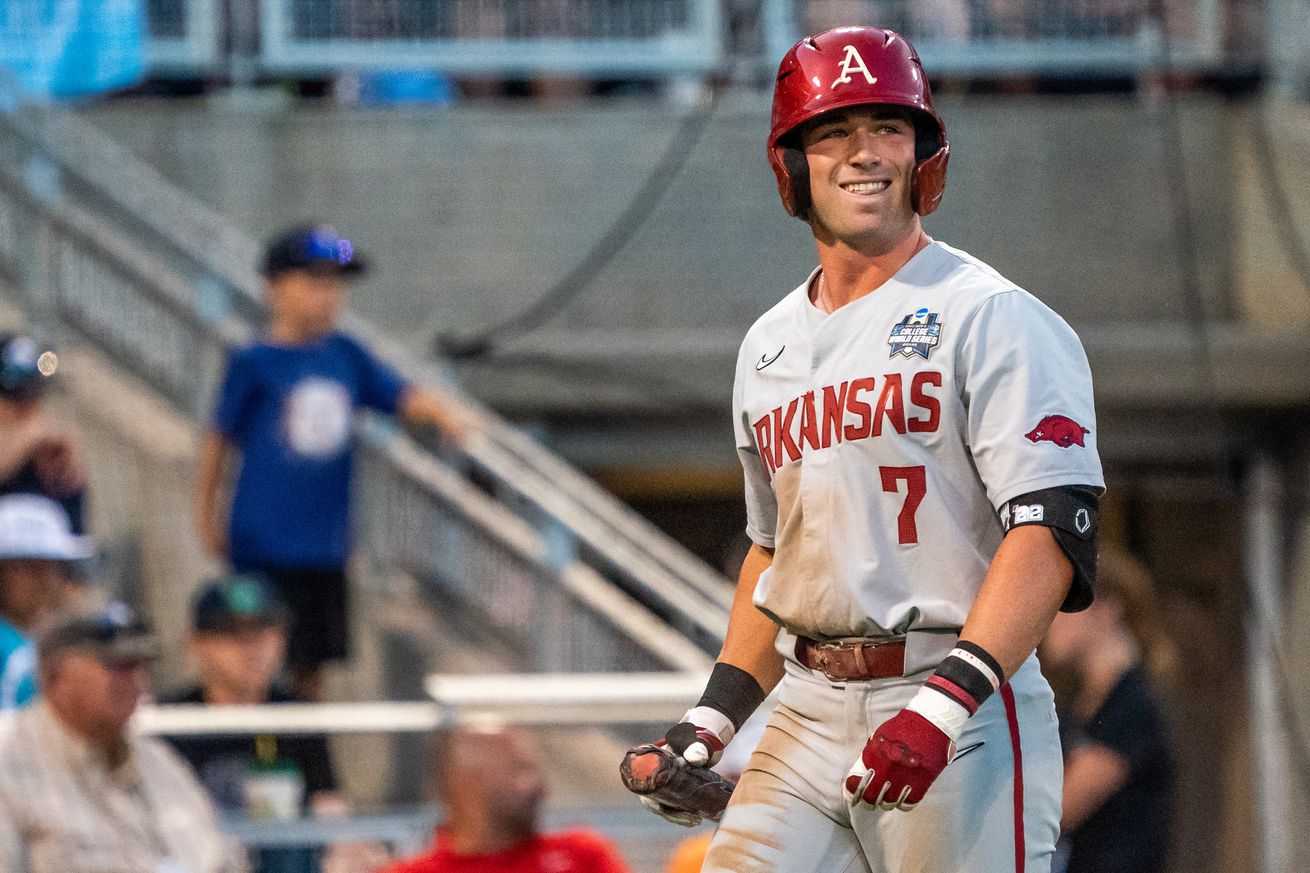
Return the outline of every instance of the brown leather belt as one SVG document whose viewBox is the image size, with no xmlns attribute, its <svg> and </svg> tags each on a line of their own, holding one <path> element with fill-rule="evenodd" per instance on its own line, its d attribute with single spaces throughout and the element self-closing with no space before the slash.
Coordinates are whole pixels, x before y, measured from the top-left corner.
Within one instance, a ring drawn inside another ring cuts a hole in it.
<svg viewBox="0 0 1310 873">
<path fill-rule="evenodd" d="M 836 681 L 846 681 L 898 677 L 904 674 L 905 639 L 898 639 L 876 642 L 872 641 L 820 642 L 804 637 L 798 637 L 795 647 L 795 654 L 798 662 L 807 668 L 821 672 L 830 679 Z"/>
</svg>

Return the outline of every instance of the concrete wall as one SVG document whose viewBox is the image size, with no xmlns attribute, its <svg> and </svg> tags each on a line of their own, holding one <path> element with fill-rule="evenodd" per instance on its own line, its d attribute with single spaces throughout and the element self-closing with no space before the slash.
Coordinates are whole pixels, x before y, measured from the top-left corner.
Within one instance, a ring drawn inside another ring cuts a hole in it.
<svg viewBox="0 0 1310 873">
<path fill-rule="evenodd" d="M 378 270 L 356 295 L 354 305 L 379 325 L 419 345 L 435 332 L 483 326 L 529 301 L 570 268 L 623 208 L 674 135 L 681 117 L 661 105 L 602 104 L 574 109 L 467 108 L 446 112 L 339 111 L 308 107 L 272 112 L 240 112 L 219 103 L 128 103 L 95 107 L 85 114 L 180 185 L 258 235 L 311 215 L 333 220 L 373 254 Z M 1159 110 L 1128 98 L 977 98 L 941 100 L 953 145 L 950 183 L 943 208 L 926 222 L 932 234 L 977 254 L 1044 298 L 1074 322 L 1182 318 L 1186 311 L 1177 266 Z M 560 313 L 556 326 L 669 330 L 720 328 L 738 332 L 809 271 L 814 253 L 807 228 L 782 213 L 763 151 L 768 109 L 760 96 L 727 98 L 649 222 L 589 291 Z M 1234 201 L 1242 182 L 1233 164 L 1247 107 L 1197 98 L 1180 107 L 1201 272 L 1218 311 L 1232 311 Z"/>
</svg>

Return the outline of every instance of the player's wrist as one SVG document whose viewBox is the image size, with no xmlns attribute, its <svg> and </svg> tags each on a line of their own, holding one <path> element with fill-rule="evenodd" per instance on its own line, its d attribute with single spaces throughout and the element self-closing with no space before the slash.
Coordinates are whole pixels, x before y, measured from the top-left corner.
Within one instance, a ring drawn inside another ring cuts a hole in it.
<svg viewBox="0 0 1310 873">
<path fill-rule="evenodd" d="M 971 713 L 960 703 L 936 692 L 927 686 L 923 686 L 905 707 L 906 711 L 913 712 L 925 719 L 945 735 L 953 748 L 962 733 Z"/>
<path fill-rule="evenodd" d="M 980 645 L 961 639 L 925 683 L 925 687 L 959 703 L 972 716 L 1005 681 L 1003 672 L 997 660 Z"/>
<path fill-rule="evenodd" d="M 759 706 L 767 696 L 761 685 L 750 673 L 736 666 L 718 661 L 712 670 L 703 695 L 691 712 L 709 710 L 718 713 L 726 719 L 731 729 L 728 738 L 732 736 Z M 709 725 L 694 722 L 705 728 Z M 692 720 L 684 716 L 684 721 Z"/>
<path fill-rule="evenodd" d="M 729 716 L 712 707 L 699 705 L 688 710 L 682 718 L 680 723 L 688 723 L 695 726 L 699 732 L 706 731 L 712 733 L 725 746 L 735 736 L 736 728 Z"/>
</svg>

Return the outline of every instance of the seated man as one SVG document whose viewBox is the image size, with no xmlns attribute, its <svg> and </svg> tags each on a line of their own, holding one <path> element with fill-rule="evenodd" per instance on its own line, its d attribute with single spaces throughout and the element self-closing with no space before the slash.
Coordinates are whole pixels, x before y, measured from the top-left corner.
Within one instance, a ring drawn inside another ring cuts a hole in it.
<svg viewBox="0 0 1310 873">
<path fill-rule="evenodd" d="M 545 834 L 539 831 L 539 811 L 547 793 L 538 752 L 529 734 L 522 729 L 498 727 L 452 729 L 435 735 L 433 747 L 433 780 L 437 796 L 446 811 L 446 822 L 438 829 L 435 849 L 428 854 L 387 868 L 382 873 L 471 873 L 484 870 L 511 873 L 627 873 L 628 868 L 613 845 L 598 834 L 582 830 Z"/>
<path fill-rule="evenodd" d="M 206 583 L 194 598 L 188 653 L 198 672 L 200 684 L 161 696 L 160 703 L 257 704 L 293 702 L 294 698 L 276 684 L 285 660 L 289 614 L 287 606 L 267 582 L 257 576 L 235 575 Z M 326 738 L 321 736 L 235 736 L 174 738 L 171 743 L 192 766 L 216 802 L 223 809 L 246 810 L 248 777 L 276 770 L 290 775 L 302 783 L 301 809 L 334 808 L 340 802 Z"/>
<path fill-rule="evenodd" d="M 11 709 L 28 704 L 36 694 L 36 657 L 31 635 L 41 622 L 57 610 L 70 605 L 75 593 L 74 564 L 91 556 L 92 549 L 87 538 L 73 535 L 66 511 L 57 502 L 36 494 L 9 494 L 0 496 L 0 710 Z"/>
<path fill-rule="evenodd" d="M 43 694 L 35 703 L 0 723 L 0 868 L 8 873 L 145 873 L 236 873 L 244 868 L 238 849 L 220 833 L 210 802 L 186 765 L 163 742 L 130 734 L 127 724 L 148 687 L 146 667 L 157 648 L 149 630 L 120 605 L 97 613 L 73 614 L 52 622 L 38 638 L 38 670 Z"/>
<path fill-rule="evenodd" d="M 285 664 L 289 608 L 267 582 L 257 576 L 235 575 L 206 583 L 194 599 L 188 653 L 199 674 L 200 684 L 162 696 L 160 703 L 256 704 L 293 702 L 294 698 L 275 683 Z M 190 763 L 219 808 L 257 819 L 297 817 L 305 813 L 336 814 L 344 811 L 325 736 L 233 735 L 172 738 L 173 747 Z M 318 869 L 317 852 L 298 849 L 269 849 L 258 852 L 259 870 L 280 873 Z M 289 799 L 291 804 L 279 807 L 277 797 Z"/>
</svg>

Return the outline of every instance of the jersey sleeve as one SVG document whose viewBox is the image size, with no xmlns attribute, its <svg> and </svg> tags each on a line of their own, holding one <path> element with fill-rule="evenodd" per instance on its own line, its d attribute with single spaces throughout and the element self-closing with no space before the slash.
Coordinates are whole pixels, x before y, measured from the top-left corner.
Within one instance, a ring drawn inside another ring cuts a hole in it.
<svg viewBox="0 0 1310 873">
<path fill-rule="evenodd" d="M 236 349 L 229 354 L 211 421 L 213 429 L 231 440 L 239 440 L 256 389 L 255 368 L 248 349 Z"/>
<path fill-rule="evenodd" d="M 1091 371 L 1077 334 L 1055 313 L 1031 295 L 1017 289 L 992 295 L 976 311 L 959 349 L 958 369 L 967 420 L 967 438 L 974 462 L 992 505 L 997 508 L 1012 498 L 1031 491 L 1065 485 L 1087 485 L 1102 489 L 1104 482 L 1098 454 Z"/>
<path fill-rule="evenodd" d="M 744 488 L 747 517 L 746 533 L 753 542 L 765 548 L 774 548 L 777 519 L 777 507 L 776 498 L 771 486 L 768 472 L 760 455 L 743 402 L 744 386 L 742 359 L 740 354 L 734 382 L 733 405 L 733 419 L 736 449 L 744 474 Z"/>
<path fill-rule="evenodd" d="M 380 360 L 368 349 L 353 340 L 349 340 L 361 364 L 360 401 L 363 405 L 387 415 L 395 415 L 409 383 L 398 371 Z"/>
</svg>

